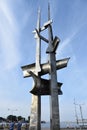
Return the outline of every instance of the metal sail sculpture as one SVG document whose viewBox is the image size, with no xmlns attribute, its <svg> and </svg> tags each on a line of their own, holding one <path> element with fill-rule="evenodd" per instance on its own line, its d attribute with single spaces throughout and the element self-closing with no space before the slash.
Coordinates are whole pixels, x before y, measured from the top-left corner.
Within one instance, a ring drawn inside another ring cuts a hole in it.
<svg viewBox="0 0 87 130">
<path fill-rule="evenodd" d="M 23 76 L 26 77 L 30 77 L 31 75 L 34 80 L 33 87 L 31 91 L 30 91 L 32 94 L 31 114 L 30 117 L 30 125 L 29 130 L 41 130 L 41 96 L 45 95 L 49 95 L 50 97 L 50 126 L 51 130 L 60 130 L 60 126 L 59 109 L 59 102 L 58 95 L 61 95 L 62 93 L 61 89 L 62 83 L 58 82 L 57 81 L 57 75 L 56 70 L 63 69 L 61 68 L 67 67 L 67 64 L 70 58 L 67 58 L 59 60 L 56 61 L 56 57 L 55 56 L 57 47 L 58 47 L 60 41 L 58 37 L 57 36 L 53 37 L 52 26 L 52 21 L 50 18 L 50 6 L 48 3 L 48 20 L 41 28 L 40 25 L 40 8 L 38 11 L 37 27 L 36 28 L 34 31 L 37 45 L 36 48 L 36 63 L 31 64 L 27 65 L 21 67 L 23 72 Z M 45 63 L 41 64 L 41 40 L 42 40 L 49 44 L 48 45 L 46 52 L 49 56 L 49 60 Z M 40 32 L 46 30 L 44 29 L 48 29 L 48 39 L 44 37 L 40 34 Z M 41 76 L 46 74 L 49 73 L 49 80 L 41 78 Z"/>
</svg>

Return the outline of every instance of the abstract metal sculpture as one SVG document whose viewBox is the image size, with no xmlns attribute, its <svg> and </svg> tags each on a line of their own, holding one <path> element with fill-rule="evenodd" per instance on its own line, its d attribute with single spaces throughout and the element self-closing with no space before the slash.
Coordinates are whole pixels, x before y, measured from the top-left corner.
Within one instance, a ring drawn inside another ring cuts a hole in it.
<svg viewBox="0 0 87 130">
<path fill-rule="evenodd" d="M 41 96 L 44 95 L 49 95 L 50 97 L 50 126 L 51 130 L 60 130 L 60 126 L 59 111 L 59 102 L 58 95 L 61 95 L 62 93 L 61 89 L 62 83 L 58 82 L 57 81 L 57 75 L 56 70 L 61 69 L 65 67 L 67 67 L 67 65 L 69 58 L 61 59 L 63 60 L 57 60 L 56 62 L 56 58 L 55 56 L 57 47 L 58 47 L 60 41 L 58 37 L 56 35 L 54 39 L 53 37 L 52 26 L 51 27 L 52 21 L 50 18 L 50 6 L 48 3 L 48 21 L 45 23 L 43 27 L 40 27 L 40 8 L 38 11 L 37 27 L 34 31 L 37 44 L 36 51 L 36 63 L 31 64 L 29 65 L 23 66 L 21 67 L 23 71 L 23 75 L 24 77 L 28 77 L 32 76 L 34 80 L 33 87 L 31 91 L 30 91 L 32 94 L 31 114 L 30 117 L 30 125 L 29 130 L 41 130 Z M 48 47 L 46 51 L 46 52 L 49 56 L 49 59 L 47 63 L 41 64 L 41 40 L 46 41 L 44 42 L 48 43 Z M 44 29 L 48 29 L 48 39 L 44 37 L 40 34 L 40 32 L 46 30 Z M 49 73 L 49 80 L 41 78 L 41 76 L 46 74 Z"/>
</svg>

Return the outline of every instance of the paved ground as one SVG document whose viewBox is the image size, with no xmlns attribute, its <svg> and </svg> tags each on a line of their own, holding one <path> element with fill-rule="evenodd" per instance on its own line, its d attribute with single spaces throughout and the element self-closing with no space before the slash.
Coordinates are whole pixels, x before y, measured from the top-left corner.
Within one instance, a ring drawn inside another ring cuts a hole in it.
<svg viewBox="0 0 87 130">
<path fill-rule="evenodd" d="M 87 130 L 87 128 L 84 128 L 82 129 L 82 128 L 78 128 L 76 129 L 76 128 L 62 128 L 60 130 Z M 41 130 L 50 130 L 50 128 L 41 128 Z M 0 130 L 10 130 L 5 128 L 5 129 L 0 129 Z M 22 130 L 26 130 L 26 129 L 22 129 Z M 14 130 L 17 130 L 17 129 L 14 129 Z M 28 130 L 28 129 L 27 130 Z"/>
<path fill-rule="evenodd" d="M 81 129 L 83 128 L 77 128 L 79 129 L 73 128 L 62 128 L 59 130 L 87 130 L 87 128 Z M 40 130 L 51 130 L 48 128 L 43 128 Z"/>
</svg>

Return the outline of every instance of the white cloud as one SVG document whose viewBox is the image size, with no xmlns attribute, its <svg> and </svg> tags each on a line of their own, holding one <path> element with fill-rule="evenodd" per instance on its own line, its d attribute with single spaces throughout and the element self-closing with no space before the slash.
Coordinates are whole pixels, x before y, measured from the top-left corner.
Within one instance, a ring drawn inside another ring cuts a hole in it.
<svg viewBox="0 0 87 130">
<path fill-rule="evenodd" d="M 0 39 L 1 43 L 0 41 L 1 50 L 0 48 L 1 54 L 0 59 L 2 59 L 2 63 L 1 66 L 5 69 L 11 69 L 15 67 L 19 62 L 20 60 L 20 56 L 18 48 L 18 36 L 19 32 L 16 20 L 14 16 L 14 13 L 13 15 L 11 9 L 10 11 L 10 6 L 5 3 L 4 0 L 2 3 L 0 0 L 0 9 L 2 13 L 3 14 L 0 14 Z"/>
<path fill-rule="evenodd" d="M 17 29 L 18 27 L 17 28 L 16 18 L 15 20 L 13 13 L 12 15 L 12 10 L 10 10 L 10 4 L 7 4 L 7 3 L 3 1 L 4 2 L 0 1 L 0 9 L 2 13 L 3 14 L 0 14 L 3 20 L 3 17 L 7 18 L 5 19 L 7 20 L 3 22 L 7 23 L 9 26 L 10 24 L 10 26 L 13 30 L 18 31 Z"/>
<path fill-rule="evenodd" d="M 69 43 L 72 42 L 72 41 L 75 37 L 78 31 L 74 31 L 76 32 L 72 33 L 72 35 L 67 37 L 62 43 L 59 48 L 58 51 L 58 55 L 62 55 L 60 54 L 63 53 L 64 49 L 66 49 L 67 46 L 71 44 Z"/>
</svg>

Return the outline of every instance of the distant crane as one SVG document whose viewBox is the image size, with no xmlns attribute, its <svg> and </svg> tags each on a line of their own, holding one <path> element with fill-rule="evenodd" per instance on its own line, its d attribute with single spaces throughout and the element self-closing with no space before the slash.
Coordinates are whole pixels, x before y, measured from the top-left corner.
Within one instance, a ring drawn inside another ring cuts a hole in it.
<svg viewBox="0 0 87 130">
<path fill-rule="evenodd" d="M 76 106 L 77 105 L 75 101 L 75 99 L 74 99 L 75 111 L 76 122 L 78 125 L 78 118 Z"/>
<path fill-rule="evenodd" d="M 77 114 L 76 105 L 78 105 L 80 110 L 81 120 L 80 122 L 82 123 L 82 126 L 84 126 L 84 121 L 82 109 L 82 105 L 85 105 L 83 104 L 76 104 L 75 99 L 74 99 L 75 111 L 75 113 L 77 124 L 79 123 L 78 115 Z"/>
</svg>

